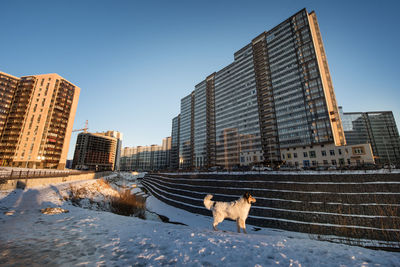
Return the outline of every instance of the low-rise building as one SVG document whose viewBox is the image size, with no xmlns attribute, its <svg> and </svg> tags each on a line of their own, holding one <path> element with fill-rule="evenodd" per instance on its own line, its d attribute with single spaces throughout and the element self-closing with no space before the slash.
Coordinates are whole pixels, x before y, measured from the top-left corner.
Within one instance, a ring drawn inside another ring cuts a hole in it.
<svg viewBox="0 0 400 267">
<path fill-rule="evenodd" d="M 305 146 L 281 150 L 281 157 L 285 165 L 306 168 L 322 166 L 327 167 L 333 166 L 338 168 L 348 166 L 361 166 L 367 164 L 374 164 L 374 158 L 370 144 L 347 145 L 343 146 L 336 146 L 333 144 L 326 144 L 322 145 Z"/>
</svg>

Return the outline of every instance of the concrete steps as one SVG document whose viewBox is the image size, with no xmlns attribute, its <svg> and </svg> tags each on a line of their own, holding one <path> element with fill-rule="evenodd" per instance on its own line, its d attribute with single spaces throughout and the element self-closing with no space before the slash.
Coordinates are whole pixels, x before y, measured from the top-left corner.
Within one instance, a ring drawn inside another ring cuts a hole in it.
<svg viewBox="0 0 400 267">
<path fill-rule="evenodd" d="M 156 197 L 170 205 L 193 212 L 211 216 L 211 212 L 205 209 L 203 205 L 203 198 L 208 194 L 213 194 L 216 201 L 232 201 L 248 191 L 258 200 L 252 205 L 247 223 L 259 226 L 277 228 L 314 234 L 332 234 L 341 236 L 392 241 L 400 240 L 400 190 L 400 174 L 342 175 L 242 175 L 195 175 L 147 174 L 142 181 L 143 186 Z"/>
</svg>

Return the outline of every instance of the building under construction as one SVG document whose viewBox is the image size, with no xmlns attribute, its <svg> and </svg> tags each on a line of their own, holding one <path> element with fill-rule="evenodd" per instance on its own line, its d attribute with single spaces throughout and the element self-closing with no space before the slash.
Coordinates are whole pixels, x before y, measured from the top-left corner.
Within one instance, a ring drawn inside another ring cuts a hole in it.
<svg viewBox="0 0 400 267">
<path fill-rule="evenodd" d="M 87 170 L 102 171 L 111 171 L 116 169 L 122 135 L 121 133 L 112 131 L 101 133 L 93 133 L 83 132 L 78 135 L 72 165 L 73 169 Z"/>
</svg>

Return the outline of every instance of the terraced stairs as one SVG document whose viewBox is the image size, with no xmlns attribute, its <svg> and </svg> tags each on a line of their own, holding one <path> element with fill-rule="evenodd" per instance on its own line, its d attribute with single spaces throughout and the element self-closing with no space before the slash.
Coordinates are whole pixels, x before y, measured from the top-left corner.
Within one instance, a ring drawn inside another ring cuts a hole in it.
<svg viewBox="0 0 400 267">
<path fill-rule="evenodd" d="M 220 174 L 166 173 L 164 174 L 147 174 L 142 181 L 143 187 L 160 200 L 170 205 L 195 213 L 211 216 L 211 211 L 204 209 L 203 198 L 208 194 L 214 195 L 213 200 L 220 201 L 231 201 L 237 199 L 246 192 L 250 192 L 258 201 L 251 208 L 246 224 L 308 233 L 314 235 L 329 235 L 360 239 L 376 240 L 399 244 L 400 238 L 400 173 L 382 174 L 300 174 L 286 174 L 282 173 L 266 174 Z"/>
</svg>

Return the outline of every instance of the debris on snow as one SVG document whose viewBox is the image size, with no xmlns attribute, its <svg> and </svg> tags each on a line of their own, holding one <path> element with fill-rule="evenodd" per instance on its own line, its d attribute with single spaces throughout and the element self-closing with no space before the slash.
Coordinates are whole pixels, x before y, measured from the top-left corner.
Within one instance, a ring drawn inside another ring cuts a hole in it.
<svg viewBox="0 0 400 267">
<path fill-rule="evenodd" d="M 63 213 L 68 213 L 69 211 L 70 210 L 59 208 L 61 207 L 47 207 L 49 208 L 41 209 L 41 213 L 49 215 L 51 215 Z"/>
</svg>

